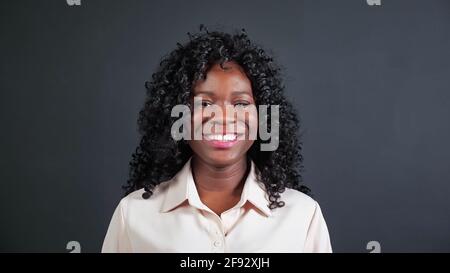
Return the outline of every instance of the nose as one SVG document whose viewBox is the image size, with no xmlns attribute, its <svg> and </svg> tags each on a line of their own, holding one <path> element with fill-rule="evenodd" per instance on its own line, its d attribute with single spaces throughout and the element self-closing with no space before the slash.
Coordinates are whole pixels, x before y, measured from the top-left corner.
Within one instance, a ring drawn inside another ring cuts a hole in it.
<svg viewBox="0 0 450 273">
<path fill-rule="evenodd" d="M 236 120 L 233 109 L 232 105 L 223 104 L 218 107 L 221 111 L 220 110 L 221 113 L 214 112 L 214 117 L 210 118 L 208 122 L 211 122 L 212 129 L 213 133 L 220 129 L 223 134 L 231 133 L 235 133 L 235 130 L 234 125 L 236 124 Z"/>
</svg>

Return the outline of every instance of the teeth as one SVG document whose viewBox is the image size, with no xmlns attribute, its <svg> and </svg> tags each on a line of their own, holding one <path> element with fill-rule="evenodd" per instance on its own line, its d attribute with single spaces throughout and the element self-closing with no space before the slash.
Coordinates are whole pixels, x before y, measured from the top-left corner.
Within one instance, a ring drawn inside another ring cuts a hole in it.
<svg viewBox="0 0 450 273">
<path fill-rule="evenodd" d="M 234 141 L 236 139 L 236 135 L 234 134 L 228 134 L 224 135 L 218 134 L 214 134 L 210 135 L 206 135 L 205 138 L 208 140 L 225 141 Z"/>
<path fill-rule="evenodd" d="M 223 138 L 224 141 L 232 141 L 236 139 L 236 136 L 233 134 L 226 134 L 228 135 L 224 135 Z"/>
</svg>

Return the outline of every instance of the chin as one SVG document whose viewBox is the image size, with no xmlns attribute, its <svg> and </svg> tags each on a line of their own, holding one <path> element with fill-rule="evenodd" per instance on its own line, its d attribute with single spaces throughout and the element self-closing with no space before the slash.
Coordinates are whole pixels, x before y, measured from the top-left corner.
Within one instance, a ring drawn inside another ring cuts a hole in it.
<svg viewBox="0 0 450 273">
<path fill-rule="evenodd" d="M 209 153 L 203 157 L 203 160 L 207 161 L 209 164 L 219 166 L 227 166 L 232 164 L 235 163 L 241 159 L 242 155 L 229 152 L 230 151 L 214 151 Z"/>
<path fill-rule="evenodd" d="M 229 148 L 218 148 L 211 145 L 202 141 L 195 143 L 191 143 L 191 147 L 197 157 L 201 160 L 213 166 L 222 167 L 231 165 L 245 158 L 246 154 L 250 148 L 253 143 L 243 142 L 238 143 L 234 146 Z"/>
</svg>

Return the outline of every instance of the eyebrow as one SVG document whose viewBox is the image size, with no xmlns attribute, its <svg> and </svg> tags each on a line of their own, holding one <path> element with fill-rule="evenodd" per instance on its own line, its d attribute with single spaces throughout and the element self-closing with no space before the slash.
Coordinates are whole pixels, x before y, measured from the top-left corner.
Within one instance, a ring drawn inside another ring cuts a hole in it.
<svg viewBox="0 0 450 273">
<path fill-rule="evenodd" d="M 215 92 L 206 90 L 202 91 L 195 92 L 195 96 L 196 95 L 204 94 L 209 95 L 213 97 L 216 95 Z M 250 95 L 252 94 L 248 91 L 232 91 L 232 95 Z"/>
</svg>

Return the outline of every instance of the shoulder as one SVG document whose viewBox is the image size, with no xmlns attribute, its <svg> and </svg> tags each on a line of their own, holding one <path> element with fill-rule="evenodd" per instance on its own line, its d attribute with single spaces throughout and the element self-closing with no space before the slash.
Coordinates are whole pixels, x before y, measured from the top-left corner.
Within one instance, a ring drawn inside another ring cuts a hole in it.
<svg viewBox="0 0 450 273">
<path fill-rule="evenodd" d="M 153 194 L 148 199 L 144 199 L 142 196 L 144 192 L 145 192 L 143 188 L 130 193 L 126 196 L 121 199 L 118 206 L 122 211 L 126 215 L 140 210 L 144 210 L 149 213 L 153 211 L 154 212 L 158 212 L 160 209 L 166 192 L 167 192 L 169 184 L 170 184 L 171 180 L 168 180 L 157 185 L 153 191 Z"/>
<path fill-rule="evenodd" d="M 275 214 L 279 217 L 285 219 L 289 219 L 285 221 L 297 227 L 301 227 L 296 230 L 302 230 L 306 233 L 311 227 L 315 229 L 318 227 L 326 227 L 325 220 L 323 216 L 321 208 L 318 202 L 309 196 L 299 191 L 293 189 L 287 188 L 284 192 L 280 194 L 280 201 L 283 201 L 285 203 L 283 207 L 275 210 Z"/>
<path fill-rule="evenodd" d="M 313 216 L 317 209 L 320 209 L 318 202 L 309 196 L 304 193 L 294 189 L 286 188 L 284 192 L 280 194 L 280 201 L 284 201 L 285 205 L 284 207 L 288 210 L 299 212 L 300 211 L 305 214 L 311 217 Z"/>
</svg>

